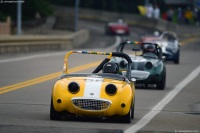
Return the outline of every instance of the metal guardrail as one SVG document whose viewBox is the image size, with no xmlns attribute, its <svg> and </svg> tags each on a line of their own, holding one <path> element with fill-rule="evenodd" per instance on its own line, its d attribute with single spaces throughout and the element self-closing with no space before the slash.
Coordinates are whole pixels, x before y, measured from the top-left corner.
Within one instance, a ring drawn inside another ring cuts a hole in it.
<svg viewBox="0 0 200 133">
<path fill-rule="evenodd" d="M 43 50 L 57 50 L 64 49 L 75 48 L 79 46 L 81 44 L 89 39 L 89 34 L 88 30 L 80 30 L 80 31 L 66 35 L 31 35 L 13 36 L 0 36 L 0 54 L 18 52 L 25 52 Z"/>
</svg>

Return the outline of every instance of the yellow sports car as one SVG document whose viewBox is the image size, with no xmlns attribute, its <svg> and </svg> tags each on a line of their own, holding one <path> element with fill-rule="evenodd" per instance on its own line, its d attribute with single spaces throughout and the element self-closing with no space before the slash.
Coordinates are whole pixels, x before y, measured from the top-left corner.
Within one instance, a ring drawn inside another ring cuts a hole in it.
<svg viewBox="0 0 200 133">
<path fill-rule="evenodd" d="M 63 75 L 58 79 L 54 85 L 52 90 L 50 110 L 50 120 L 60 120 L 63 115 L 76 116 L 76 117 L 80 116 L 91 116 L 103 118 L 110 117 L 115 116 L 113 117 L 119 116 L 120 122 L 126 123 L 130 123 L 134 116 L 135 94 L 135 87 L 134 85 L 135 79 L 131 77 L 131 68 L 132 60 L 127 54 L 123 53 L 113 52 L 109 53 L 105 52 L 98 52 L 76 51 L 71 51 L 67 53 L 64 59 L 64 68 Z M 107 55 L 109 56 L 103 60 L 92 73 L 78 73 L 68 74 L 68 57 L 73 53 L 80 54 Z M 127 71 L 122 74 L 124 75 L 118 74 L 119 70 L 118 65 L 112 62 L 109 62 L 112 57 L 121 57 L 127 60 L 128 64 Z"/>
</svg>

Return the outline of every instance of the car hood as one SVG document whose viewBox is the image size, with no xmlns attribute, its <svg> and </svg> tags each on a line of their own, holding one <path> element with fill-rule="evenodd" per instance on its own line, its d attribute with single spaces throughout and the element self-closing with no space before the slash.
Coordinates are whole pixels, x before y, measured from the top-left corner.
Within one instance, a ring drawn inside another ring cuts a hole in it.
<svg viewBox="0 0 200 133">
<path fill-rule="evenodd" d="M 152 64 L 154 67 L 158 65 L 159 63 L 160 65 L 161 60 L 157 59 L 149 58 L 144 58 L 143 56 L 139 56 L 129 55 L 131 58 L 133 63 L 132 64 L 132 68 L 130 69 L 135 70 L 144 70 L 145 66 L 146 63 L 148 62 L 152 63 Z M 113 58 L 112 61 L 115 62 L 119 63 L 120 68 L 124 68 L 121 66 L 121 63 L 122 61 L 127 62 L 121 58 Z"/>
<path fill-rule="evenodd" d="M 151 73 L 153 73 L 156 68 L 157 70 L 157 67 L 161 64 L 161 60 L 157 59 L 145 58 L 141 56 L 137 56 L 136 58 L 132 58 L 133 64 L 132 63 L 132 68 L 131 68 L 132 70 L 147 71 Z M 149 64 L 150 66 L 152 67 L 148 68 Z"/>
<path fill-rule="evenodd" d="M 83 80 L 95 78 L 96 79 L 108 79 L 112 81 L 113 80 L 124 81 L 125 79 L 125 77 L 121 75 L 117 74 L 103 73 L 75 73 L 73 74 L 68 74 L 62 75 L 59 79 L 69 78 L 70 80 L 70 78 L 77 79 L 81 79 Z"/>
<path fill-rule="evenodd" d="M 156 65 L 161 61 L 159 59 L 149 58 L 145 58 L 142 56 L 135 56 L 133 57 L 132 55 L 131 57 L 133 64 L 147 64 L 145 63 L 150 62 L 154 65 Z"/>
<path fill-rule="evenodd" d="M 67 80 L 69 82 L 77 81 L 77 82 L 81 81 L 79 82 L 86 82 L 84 83 L 89 82 L 93 82 L 94 84 L 101 83 L 107 83 L 105 84 L 109 83 L 116 84 L 121 84 L 125 81 L 121 81 L 116 79 L 107 78 L 99 77 L 69 77 L 61 80 L 63 80 L 63 81 Z"/>
<path fill-rule="evenodd" d="M 90 97 L 100 97 L 101 93 L 104 92 L 107 85 L 111 84 L 117 87 L 119 92 L 121 92 L 125 87 L 126 89 L 128 85 L 129 87 L 127 88 L 131 89 L 130 86 L 131 85 L 127 83 L 129 82 L 117 80 L 116 79 L 112 79 L 100 77 L 67 77 L 62 79 L 61 79 L 56 82 L 55 86 L 59 88 L 65 88 L 67 89 L 69 84 L 73 82 L 75 82 L 80 86 L 80 90 L 82 91 L 80 96 L 87 97 L 87 98 Z"/>
<path fill-rule="evenodd" d="M 118 74 L 106 74 L 102 73 L 104 74 L 67 74 L 60 77 L 59 79 L 69 83 L 75 81 L 82 84 L 90 83 L 97 84 L 106 84 L 104 85 L 109 84 L 122 85 L 130 82 L 123 76 Z"/>
</svg>

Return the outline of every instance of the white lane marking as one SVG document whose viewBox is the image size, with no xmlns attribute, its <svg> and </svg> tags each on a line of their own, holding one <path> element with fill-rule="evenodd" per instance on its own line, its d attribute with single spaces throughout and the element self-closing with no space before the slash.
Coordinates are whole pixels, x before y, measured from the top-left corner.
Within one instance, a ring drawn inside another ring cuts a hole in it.
<svg viewBox="0 0 200 133">
<path fill-rule="evenodd" d="M 86 79 L 86 83 L 84 93 L 84 97 L 88 97 L 99 98 L 100 96 L 101 87 L 103 79 L 95 78 L 89 78 L 91 79 Z"/>
<path fill-rule="evenodd" d="M 44 57 L 57 56 L 66 54 L 66 51 L 62 52 L 57 52 L 53 53 L 41 54 L 34 55 L 23 57 L 14 58 L 8 59 L 4 59 L 0 60 L 0 63 L 4 63 L 18 61 L 26 60 L 38 58 Z M 122 39 L 118 36 L 116 36 L 116 40 L 114 44 L 111 46 L 105 49 L 111 50 L 117 47 L 119 44 L 121 40 Z M 83 49 L 87 51 L 90 50 L 92 49 L 90 49 Z M 96 50 L 98 49 L 94 49 L 92 50 Z"/>
<path fill-rule="evenodd" d="M 154 108 L 143 117 L 134 125 L 126 130 L 125 129 L 125 133 L 134 133 L 136 132 L 148 124 L 157 114 L 161 112 L 161 111 L 175 96 L 189 83 L 199 75 L 200 71 L 200 66 L 198 67 L 189 74 L 189 76 L 188 76 L 183 80 L 171 91 L 155 106 L 154 107 Z"/>
<path fill-rule="evenodd" d="M 67 52 L 55 52 L 57 53 L 53 53 L 41 54 L 33 55 L 24 57 L 20 57 L 16 58 L 6 59 L 0 60 L 0 63 L 12 62 L 17 61 L 27 60 L 32 59 L 44 57 L 55 56 L 59 55 L 63 55 Z"/>
<path fill-rule="evenodd" d="M 116 36 L 116 42 L 114 44 L 107 48 L 109 50 L 117 49 L 115 48 L 120 44 L 121 40 L 122 39 L 118 36 Z"/>
</svg>

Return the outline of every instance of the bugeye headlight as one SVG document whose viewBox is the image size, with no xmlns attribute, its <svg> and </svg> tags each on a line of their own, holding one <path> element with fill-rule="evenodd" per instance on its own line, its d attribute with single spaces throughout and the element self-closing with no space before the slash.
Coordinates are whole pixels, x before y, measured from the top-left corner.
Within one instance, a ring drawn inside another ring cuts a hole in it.
<svg viewBox="0 0 200 133">
<path fill-rule="evenodd" d="M 80 88 L 79 84 L 75 82 L 72 82 L 68 84 L 68 91 L 73 94 L 75 94 L 79 92 Z"/>
<path fill-rule="evenodd" d="M 116 86 L 112 84 L 108 84 L 105 88 L 106 95 L 107 94 L 112 96 L 115 95 L 117 92 L 117 87 Z"/>
<path fill-rule="evenodd" d="M 127 66 L 127 62 L 124 60 L 122 60 L 122 62 L 121 60 L 119 64 L 121 68 L 126 68 Z"/>
<path fill-rule="evenodd" d="M 152 69 L 153 68 L 153 64 L 151 62 L 147 62 L 145 65 L 145 68 L 148 69 Z"/>
</svg>

